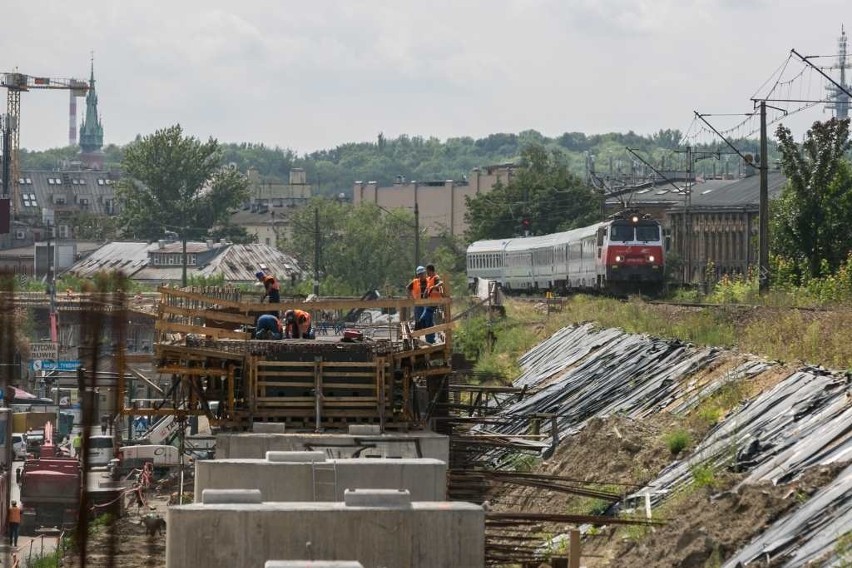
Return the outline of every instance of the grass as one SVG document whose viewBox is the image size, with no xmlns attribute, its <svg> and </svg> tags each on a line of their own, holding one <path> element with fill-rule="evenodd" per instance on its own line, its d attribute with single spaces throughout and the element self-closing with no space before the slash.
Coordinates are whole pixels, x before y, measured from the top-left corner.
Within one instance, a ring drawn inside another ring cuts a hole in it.
<svg viewBox="0 0 852 568">
<path fill-rule="evenodd" d="M 781 361 L 802 361 L 837 369 L 852 369 L 852 343 L 849 339 L 852 326 L 852 310 L 848 304 L 828 312 L 769 308 L 757 311 L 740 307 L 671 309 L 667 306 L 649 304 L 640 300 L 620 301 L 615 299 L 578 295 L 565 300 L 563 312 L 547 314 L 536 311 L 530 303 L 509 300 L 506 304 L 507 319 L 489 324 L 493 337 L 493 350 L 482 350 L 489 325 L 484 317 L 470 319 L 459 327 L 457 338 L 466 348 L 468 356 L 478 357 L 476 371 L 509 381 L 521 374 L 516 365 L 516 358 L 563 326 L 590 321 L 601 327 L 618 327 L 630 333 L 648 334 L 657 337 L 675 339 L 700 345 L 731 348 Z M 711 420 L 717 411 L 707 410 L 707 418 Z"/>
<path fill-rule="evenodd" d="M 688 431 L 681 429 L 679 429 L 664 435 L 664 441 L 670 452 L 673 456 L 677 456 L 689 446 L 692 442 L 691 437 Z"/>
</svg>

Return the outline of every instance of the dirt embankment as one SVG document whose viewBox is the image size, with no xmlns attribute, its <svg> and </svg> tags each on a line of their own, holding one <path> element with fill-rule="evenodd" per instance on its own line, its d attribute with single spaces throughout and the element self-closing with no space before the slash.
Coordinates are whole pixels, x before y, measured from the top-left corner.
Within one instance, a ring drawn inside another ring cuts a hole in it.
<svg viewBox="0 0 852 568">
<path fill-rule="evenodd" d="M 654 518 L 665 521 L 663 525 L 651 527 L 618 527 L 614 525 L 592 531 L 583 541 L 583 565 L 588 567 L 697 568 L 717 566 L 783 514 L 799 505 L 836 476 L 843 466 L 813 468 L 797 482 L 779 486 L 768 484 L 738 486 L 742 476 L 724 472 L 718 473 L 703 487 L 690 486 L 654 511 Z M 662 414 L 642 421 L 635 421 L 620 417 L 593 420 L 575 437 L 565 440 L 557 452 L 534 470 L 576 480 L 581 486 L 624 494 L 650 481 L 674 459 L 666 439 L 667 434 L 676 430 L 689 432 L 693 447 L 706 433 L 707 427 L 693 421 Z M 598 500 L 525 487 L 504 487 L 495 491 L 490 504 L 497 511 L 534 511 L 557 514 L 603 514 L 607 504 Z M 558 534 L 570 527 L 543 524 L 541 534 Z"/>
</svg>

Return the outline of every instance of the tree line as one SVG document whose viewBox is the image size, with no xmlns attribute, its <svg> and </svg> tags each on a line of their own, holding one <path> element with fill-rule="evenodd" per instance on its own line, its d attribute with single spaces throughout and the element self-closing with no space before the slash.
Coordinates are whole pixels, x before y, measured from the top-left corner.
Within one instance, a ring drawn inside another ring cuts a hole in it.
<svg viewBox="0 0 852 568">
<path fill-rule="evenodd" d="M 124 175 L 116 190 L 122 202 L 121 215 L 107 224 L 91 223 L 91 219 L 79 219 L 82 229 L 102 232 L 110 227 L 118 237 L 154 240 L 171 231 L 184 239 L 224 236 L 238 240 L 246 237 L 244 230 L 229 225 L 229 215 L 248 199 L 248 180 L 237 172 L 250 164 L 265 175 L 284 175 L 293 167 L 347 167 L 346 185 L 358 176 L 388 184 L 380 176 L 399 171 L 398 164 L 406 164 L 410 171 L 450 172 L 462 164 L 481 163 L 482 157 L 510 157 L 518 165 L 509 183 L 496 185 L 491 192 L 467 199 L 469 230 L 464 239 L 443 238 L 436 253 L 448 270 L 462 271 L 465 241 L 557 232 L 589 224 L 602 218 L 602 195 L 587 184 L 577 167 L 575 152 L 594 147 L 598 153 L 619 145 L 643 149 L 652 160 L 677 147 L 682 137 L 678 131 L 662 130 L 649 138 L 634 134 L 589 136 L 573 133 L 552 140 L 530 130 L 517 135 L 497 134 L 482 139 L 456 138 L 443 143 L 435 139 L 401 136 L 390 141 L 380 134 L 375 144 L 350 144 L 300 157 L 291 152 L 251 144 L 221 144 L 213 138 L 203 141 L 185 134 L 179 124 L 136 139 L 124 148 L 110 147 L 110 159 L 118 159 Z M 816 122 L 799 145 L 783 125 L 776 131 L 781 166 L 789 181 L 781 197 L 772 204 L 771 249 L 776 258 L 783 260 L 797 279 L 821 277 L 835 273 L 849 258 L 852 242 L 852 170 L 849 160 L 849 120 Z M 312 268 L 317 257 L 321 260 L 317 268 L 329 290 L 349 294 L 372 288 L 392 287 L 410 275 L 414 265 L 424 260 L 414 256 L 414 216 L 408 211 L 385 212 L 372 205 L 353 207 L 319 195 L 308 207 L 291 213 L 292 237 L 277 244 Z M 63 149 L 42 153 L 53 159 L 69 154 Z M 439 179 L 457 176 L 436 174 Z M 237 162 L 236 170 L 225 166 Z"/>
</svg>

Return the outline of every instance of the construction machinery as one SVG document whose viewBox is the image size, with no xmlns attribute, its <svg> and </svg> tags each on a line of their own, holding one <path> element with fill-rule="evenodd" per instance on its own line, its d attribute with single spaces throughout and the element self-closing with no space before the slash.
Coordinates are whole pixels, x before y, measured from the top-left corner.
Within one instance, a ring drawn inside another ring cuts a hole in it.
<svg viewBox="0 0 852 568">
<path fill-rule="evenodd" d="M 11 214 L 17 213 L 20 206 L 20 174 L 19 161 L 20 137 L 20 93 L 36 89 L 65 90 L 70 90 L 73 96 L 85 96 L 89 88 L 89 84 L 85 81 L 71 78 L 36 77 L 17 72 L 0 73 L 0 85 L 8 90 L 7 103 L 7 121 L 6 128 L 10 130 L 9 142 L 11 148 L 4 148 L 4 154 L 8 154 L 11 160 L 10 175 L 10 187 L 3 187 L 4 197 L 11 194 Z M 0 226 L 4 226 L 1 219 Z"/>
<path fill-rule="evenodd" d="M 74 526 L 77 521 L 82 479 L 82 474 L 78 460 L 69 456 L 62 455 L 57 447 L 53 443 L 53 427 L 51 423 L 46 423 L 44 443 L 41 447 L 40 457 L 26 460 L 24 464 L 21 480 L 20 496 L 22 512 L 20 530 L 21 534 L 34 534 L 35 530 L 41 527 L 69 528 Z"/>
</svg>

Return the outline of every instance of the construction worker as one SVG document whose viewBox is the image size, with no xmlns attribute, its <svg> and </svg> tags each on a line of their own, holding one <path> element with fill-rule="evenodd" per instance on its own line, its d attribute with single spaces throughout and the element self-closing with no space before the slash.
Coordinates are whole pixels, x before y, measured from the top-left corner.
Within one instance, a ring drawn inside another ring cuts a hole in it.
<svg viewBox="0 0 852 568">
<path fill-rule="evenodd" d="M 255 330 L 255 339 L 265 339 L 280 340 L 283 336 L 283 327 L 281 322 L 278 317 L 270 314 L 263 314 L 257 318 Z"/>
<path fill-rule="evenodd" d="M 261 302 L 268 298 L 268 303 L 280 303 L 280 284 L 274 276 L 265 274 L 263 271 L 258 271 L 255 275 L 258 280 L 263 284 L 265 290 L 264 294 L 261 298 Z"/>
<path fill-rule="evenodd" d="M 407 289 L 413 299 L 424 299 L 429 298 L 430 286 L 431 282 L 426 273 L 426 268 L 422 266 L 417 266 L 415 273 L 415 278 L 408 284 Z M 434 310 L 433 306 L 415 306 L 414 311 L 414 316 L 415 322 L 414 329 L 416 330 L 428 328 L 433 326 Z M 434 343 L 435 338 L 435 334 L 428 334 L 424 337 L 427 343 Z"/>
<path fill-rule="evenodd" d="M 425 268 L 428 282 L 428 296 L 431 298 L 439 298 L 445 296 L 445 290 L 443 281 L 440 276 L 436 272 L 434 264 L 427 264 Z"/>
<path fill-rule="evenodd" d="M 302 339 L 314 339 L 315 337 L 311 323 L 312 319 L 310 313 L 297 309 L 291 309 L 286 311 L 284 315 L 285 329 L 284 334 L 285 338 Z"/>
<path fill-rule="evenodd" d="M 12 547 L 17 547 L 19 526 L 21 521 L 21 509 L 17 506 L 17 502 L 13 500 L 7 514 L 9 530 L 9 545 Z"/>
<path fill-rule="evenodd" d="M 82 438 L 82 433 L 78 431 L 76 436 L 72 439 L 72 448 L 74 453 L 74 457 L 81 458 Z"/>
</svg>

